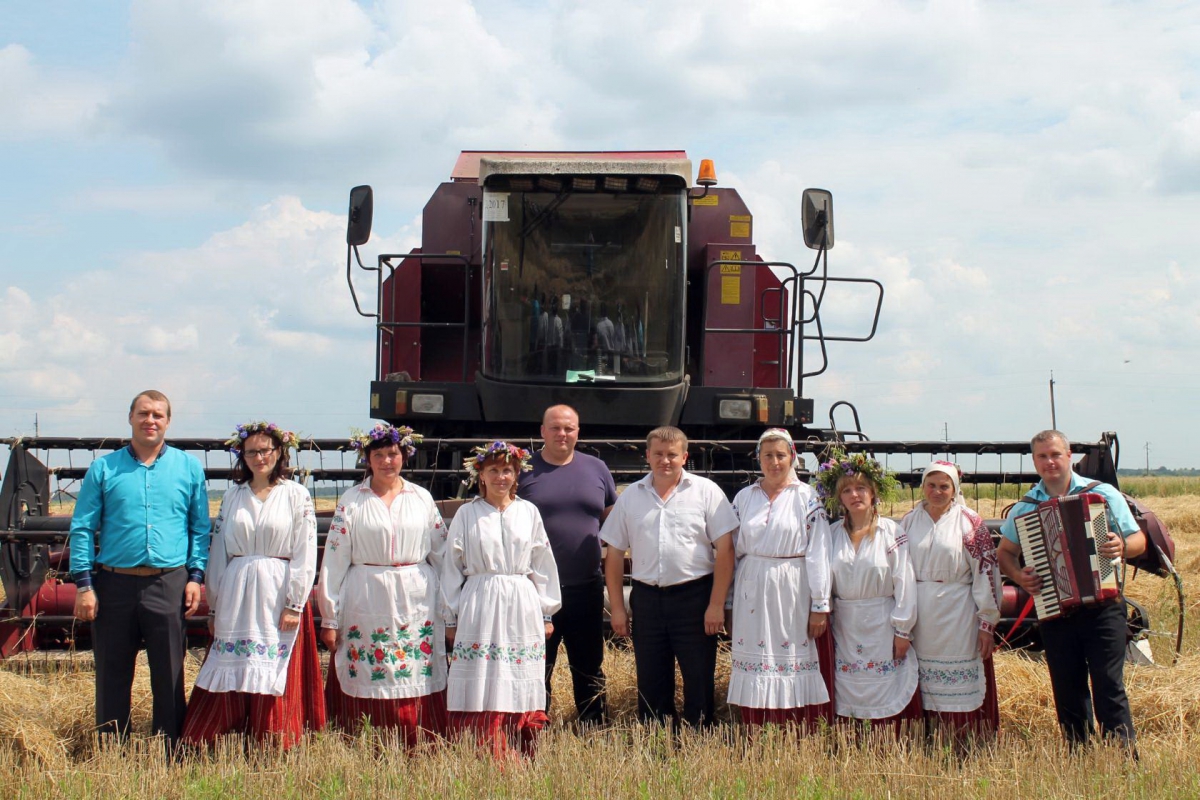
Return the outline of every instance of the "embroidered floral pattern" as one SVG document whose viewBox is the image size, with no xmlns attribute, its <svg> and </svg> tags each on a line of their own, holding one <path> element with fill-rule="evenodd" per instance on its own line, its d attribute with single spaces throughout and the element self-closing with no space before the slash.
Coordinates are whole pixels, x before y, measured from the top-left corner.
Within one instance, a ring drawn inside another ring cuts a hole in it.
<svg viewBox="0 0 1200 800">
<path fill-rule="evenodd" d="M 897 671 L 904 662 L 904 659 L 868 660 L 861 659 L 852 662 L 836 659 L 836 671 L 845 674 L 854 674 L 868 672 L 880 675 L 888 675 Z"/>
<path fill-rule="evenodd" d="M 980 670 L 977 666 L 951 668 L 919 667 L 919 679 L 922 684 L 931 683 L 950 686 L 971 685 L 978 683 L 980 676 Z"/>
<path fill-rule="evenodd" d="M 544 661 L 546 656 L 546 649 L 543 641 L 532 645 L 505 645 L 494 643 L 486 643 L 474 642 L 469 644 L 456 642 L 451 653 L 451 661 L 465 660 L 470 661 L 476 660 L 501 661 L 521 665 L 528 661 Z"/>
<path fill-rule="evenodd" d="M 819 661 L 813 661 L 798 663 L 772 663 L 757 661 L 745 661 L 735 658 L 731 661 L 733 670 L 752 674 L 765 675 L 780 675 L 787 676 L 819 672 Z"/>
<path fill-rule="evenodd" d="M 349 529 L 346 523 L 346 518 L 347 514 L 345 506 L 339 505 L 331 522 L 327 539 L 327 547 L 332 550 L 337 550 L 342 542 L 343 538 L 349 536 Z"/>
<path fill-rule="evenodd" d="M 218 638 L 214 638 L 212 645 L 213 653 L 248 658 L 256 657 L 277 660 L 286 658 L 290 652 L 290 646 L 286 643 L 268 643 L 247 639 L 238 639 L 234 640 Z"/>
<path fill-rule="evenodd" d="M 392 628 L 380 627 L 368 633 L 369 641 L 364 636 L 364 631 L 356 625 L 349 628 L 346 634 L 345 656 L 348 662 L 347 670 L 350 678 L 357 678 L 361 675 L 368 677 L 370 681 L 399 680 L 415 676 L 431 676 L 433 672 L 432 664 L 434 628 L 432 620 L 426 620 L 413 631 L 409 624 L 402 625 L 393 633 Z"/>
</svg>

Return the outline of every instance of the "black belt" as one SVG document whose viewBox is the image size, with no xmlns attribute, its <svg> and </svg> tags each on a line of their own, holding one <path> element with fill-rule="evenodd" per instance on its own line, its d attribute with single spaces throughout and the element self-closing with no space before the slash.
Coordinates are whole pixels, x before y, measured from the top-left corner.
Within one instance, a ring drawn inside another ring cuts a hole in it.
<svg viewBox="0 0 1200 800">
<path fill-rule="evenodd" d="M 634 580 L 633 586 L 663 594 L 668 594 L 695 588 L 700 584 L 707 582 L 711 583 L 714 575 L 710 574 L 693 580 L 667 586 L 658 586 Z"/>
<path fill-rule="evenodd" d="M 153 567 L 144 565 L 130 568 L 108 566 L 110 565 L 96 564 L 99 569 L 117 574 L 141 577 L 149 577 L 162 575 L 182 568 L 182 565 L 174 567 L 164 568 Z"/>
</svg>

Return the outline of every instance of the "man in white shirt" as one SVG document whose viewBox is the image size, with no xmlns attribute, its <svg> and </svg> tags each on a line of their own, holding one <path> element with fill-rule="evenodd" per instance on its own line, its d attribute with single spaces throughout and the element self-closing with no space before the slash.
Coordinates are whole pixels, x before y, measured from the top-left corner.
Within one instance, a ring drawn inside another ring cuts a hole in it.
<svg viewBox="0 0 1200 800">
<path fill-rule="evenodd" d="M 652 472 L 622 492 L 601 530 L 601 538 L 608 546 L 605 562 L 605 578 L 612 605 L 611 622 L 615 635 L 633 637 L 638 688 L 638 713 L 641 721 L 677 721 L 674 674 L 676 661 L 682 674 L 684 695 L 683 720 L 693 726 L 712 724 L 713 718 L 717 634 L 723 629 L 725 600 L 733 577 L 735 559 L 732 535 L 739 522 L 722 490 L 711 480 L 686 472 L 687 437 L 680 429 L 667 426 L 652 430 L 647 438 L 647 458 Z M 621 603 L 625 553 L 628 549 L 632 564 L 631 616 Z"/>
</svg>

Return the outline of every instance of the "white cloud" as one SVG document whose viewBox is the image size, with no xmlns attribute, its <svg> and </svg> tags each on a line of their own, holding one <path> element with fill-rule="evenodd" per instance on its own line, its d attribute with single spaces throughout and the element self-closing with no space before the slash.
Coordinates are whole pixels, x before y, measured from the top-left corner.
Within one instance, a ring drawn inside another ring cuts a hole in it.
<svg viewBox="0 0 1200 800">
<path fill-rule="evenodd" d="M 9 44 L 0 48 L 0 141 L 27 140 L 37 137 L 52 136 L 79 137 L 87 131 L 98 107 L 104 100 L 107 90 L 103 83 L 90 76 L 46 69 L 37 63 L 29 50 L 19 44 Z"/>
<path fill-rule="evenodd" d="M 43 353 L 50 358 L 65 363 L 74 363 L 105 354 L 109 347 L 109 340 L 99 329 L 94 328 L 67 314 L 61 313 L 53 313 L 47 326 L 39 329 L 37 333 L 39 345 Z"/>
<path fill-rule="evenodd" d="M 20 358 L 0 358 L 0 385 L 6 386 L 6 412 L 43 411 L 63 424 L 79 426 L 77 401 L 86 394 L 112 417 L 140 387 L 158 386 L 191 411 L 183 429 L 212 434 L 255 408 L 259 414 L 302 416 L 310 408 L 317 423 L 335 407 L 341 417 L 366 415 L 366 391 L 374 350 L 372 325 L 353 312 L 340 268 L 345 219 L 308 210 L 295 197 L 282 197 L 261 208 L 244 224 L 216 233 L 196 248 L 129 255 L 119 267 L 74 277 L 50 296 L 34 297 L 20 287 L 10 286 L 0 298 L 0 347 Z M 377 243 L 389 248 L 398 244 L 383 236 Z M 367 290 L 364 302 L 373 308 L 373 291 Z M 105 431 L 120 418 L 106 422 Z"/>
<path fill-rule="evenodd" d="M 1165 138 L 1163 149 L 1157 164 L 1158 168 L 1154 183 L 1159 190 L 1168 194 L 1200 191 L 1200 111 L 1194 111 L 1174 124 Z"/>
</svg>

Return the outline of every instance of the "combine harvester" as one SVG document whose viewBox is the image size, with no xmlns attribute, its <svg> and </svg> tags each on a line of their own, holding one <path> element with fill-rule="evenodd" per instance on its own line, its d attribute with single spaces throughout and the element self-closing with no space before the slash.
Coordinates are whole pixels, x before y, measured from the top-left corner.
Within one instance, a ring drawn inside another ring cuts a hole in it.
<svg viewBox="0 0 1200 800">
<path fill-rule="evenodd" d="M 804 242 L 817 253 L 811 266 L 764 260 L 754 245 L 753 216 L 735 188 L 717 188 L 712 162 L 703 160 L 693 187 L 691 163 L 685 152 L 464 152 L 424 208 L 421 247 L 408 253 L 378 255 L 375 265 L 364 264 L 357 250 L 370 236 L 373 202 L 370 186 L 355 187 L 350 195 L 346 276 L 356 309 L 376 327 L 376 367 L 369 394 L 369 417 L 412 426 L 427 437 L 405 474 L 442 498 L 462 497 L 463 456 L 483 439 L 531 440 L 545 407 L 566 402 L 579 410 L 587 437 L 578 446 L 606 460 L 620 484 L 644 473 L 644 435 L 655 425 L 677 424 L 691 439 L 689 469 L 714 479 L 730 496 L 758 473 L 752 452 L 764 427 L 787 427 L 803 451 L 816 457 L 831 444 L 877 456 L 909 487 L 919 486 L 922 466 L 935 457 L 961 463 L 974 493 L 998 497 L 1001 484 L 1033 484 L 1028 443 L 870 441 L 861 429 L 855 407 L 843 400 L 830 407 L 828 428 L 814 425 L 814 401 L 804 395 L 804 384 L 827 370 L 830 342 L 869 342 L 877 331 L 885 288 L 873 279 L 829 276 L 826 256 L 835 243 L 830 192 L 808 188 L 800 198 Z M 87 627 L 73 621 L 74 588 L 65 572 L 68 517 L 51 515 L 53 498 L 72 492 L 94 456 L 123 445 L 123 440 L 40 438 L 8 440 L 12 452 L 0 494 L 0 573 L 6 598 L 0 610 L 0 653 L 87 645 Z M 333 495 L 359 475 L 343 440 L 306 441 L 300 455 L 301 477 L 314 492 Z M 857 291 L 875 307 L 863 330 L 849 335 L 827 332 L 821 318 L 828 296 Z M 1097 442 L 1072 442 L 1081 474 L 1116 485 L 1119 450 L 1116 434 L 1104 433 Z M 173 445 L 196 452 L 216 482 L 227 479 L 231 464 L 220 439 L 170 440 Z M 374 278 L 376 307 L 364 309 L 354 285 L 355 268 Z M 1011 623 L 1025 604 L 1025 594 L 1007 585 L 1002 613 Z M 1150 627 L 1144 610 L 1131 603 L 1131 629 L 1143 634 Z M 833 417 L 838 408 L 853 418 L 853 429 L 838 429 Z M 1028 641 L 1028 619 L 1017 635 Z"/>
</svg>

